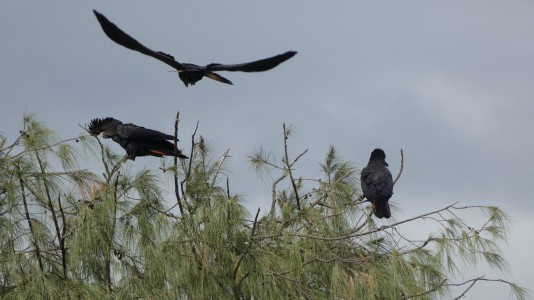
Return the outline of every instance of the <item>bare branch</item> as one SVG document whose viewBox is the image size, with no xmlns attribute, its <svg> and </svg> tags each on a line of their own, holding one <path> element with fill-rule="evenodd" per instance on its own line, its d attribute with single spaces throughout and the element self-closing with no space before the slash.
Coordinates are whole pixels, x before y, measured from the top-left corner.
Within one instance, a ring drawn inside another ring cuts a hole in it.
<svg viewBox="0 0 534 300">
<path fill-rule="evenodd" d="M 235 282 L 240 265 L 244 257 L 249 253 L 253 243 L 254 242 L 253 237 L 254 237 L 257 224 L 257 220 L 260 212 L 260 208 L 258 208 L 254 221 L 252 228 L 248 246 L 246 250 L 241 256 L 238 261 L 234 270 L 234 282 Z"/>
<path fill-rule="evenodd" d="M 292 172 L 291 167 L 289 164 L 288 149 L 287 145 L 288 135 L 288 130 L 287 132 L 285 123 L 283 123 L 284 143 L 284 149 L 285 157 L 284 161 L 287 167 L 287 171 L 290 177 L 291 182 L 295 195 L 297 207 L 299 211 L 301 210 L 300 201 L 300 199 L 298 193 L 298 189 L 295 183 Z"/>
<path fill-rule="evenodd" d="M 229 182 L 229 178 L 227 176 L 226 181 L 226 187 L 227 197 L 229 198 L 231 197 L 230 190 Z"/>
<path fill-rule="evenodd" d="M 485 276 L 486 275 L 482 275 L 482 276 L 469 280 L 463 283 L 457 284 L 448 284 L 448 286 L 460 286 L 468 283 L 471 282 L 469 286 L 458 296 L 453 299 L 456 300 L 457 300 L 465 296 L 468 291 L 475 285 L 477 281 L 482 280 Z"/>
<path fill-rule="evenodd" d="M 178 168 L 177 164 L 178 152 L 177 144 L 178 138 L 178 134 L 179 114 L 179 110 L 176 115 L 174 126 L 174 180 L 174 187 L 175 193 L 181 216 L 184 212 L 183 209 L 180 195 L 180 191 L 178 183 Z"/>
<path fill-rule="evenodd" d="M 414 295 L 406 296 L 404 296 L 400 299 L 404 300 L 413 298 L 417 298 L 425 295 L 430 294 L 438 290 L 443 287 L 444 283 L 448 280 L 446 279 L 442 280 L 443 281 L 431 289 L 422 293 Z"/>
<path fill-rule="evenodd" d="M 9 149 L 5 155 L 5 157 L 8 157 L 13 148 L 20 143 L 21 139 L 25 136 L 25 131 L 21 131 L 19 135 L 12 144 L 8 146 L 1 149 L 0 148 L 0 152 L 2 152 L 6 150 L 7 149 Z"/>
<path fill-rule="evenodd" d="M 273 182 L 272 187 L 272 200 L 271 209 L 269 215 L 271 215 L 274 219 L 275 215 L 276 195 L 276 187 L 278 183 L 282 181 L 286 176 L 287 178 L 287 173 L 285 173 L 283 174 Z"/>
<path fill-rule="evenodd" d="M 308 149 L 305 150 L 296 157 L 289 165 L 290 168 L 293 167 L 293 166 L 304 154 L 308 152 Z"/>
<path fill-rule="evenodd" d="M 191 136 L 191 148 L 189 164 L 188 169 L 186 176 L 186 179 L 190 177 L 192 168 L 192 165 L 194 157 L 194 150 L 196 145 L 195 140 L 195 139 L 199 125 L 199 121 L 198 120 L 194 131 L 192 135 Z"/>
<path fill-rule="evenodd" d="M 61 251 L 61 256 L 63 271 L 63 277 L 66 279 L 68 275 L 67 264 L 67 250 L 65 246 L 65 240 L 67 228 L 67 224 L 68 224 L 66 220 L 64 211 L 61 202 L 61 195 L 58 195 L 58 205 L 62 220 L 62 227 L 61 234 L 58 238 L 59 242 L 59 246 Z"/>
<path fill-rule="evenodd" d="M 495 282 L 499 282 L 507 284 L 511 287 L 515 286 L 513 283 L 503 279 L 491 279 L 485 278 L 485 274 L 481 276 L 477 277 L 466 281 L 461 283 L 452 283 L 444 285 L 446 286 L 461 286 L 465 285 L 469 283 L 469 286 L 458 296 L 453 299 L 457 300 L 465 296 L 470 289 L 478 282 L 480 281 Z"/>
<path fill-rule="evenodd" d="M 94 136 L 98 143 L 100 147 L 101 151 L 101 157 L 106 173 L 107 174 L 109 175 L 110 173 L 108 164 L 105 158 L 106 157 L 105 153 L 105 149 L 104 146 L 98 137 L 99 136 Z"/>
<path fill-rule="evenodd" d="M 400 151 L 401 157 L 400 169 L 398 174 L 395 179 L 393 183 L 394 186 L 400 177 L 402 173 L 404 164 L 404 159 L 403 150 L 401 147 Z"/>
<path fill-rule="evenodd" d="M 389 228 L 392 228 L 398 225 L 412 221 L 418 219 L 447 210 L 453 207 L 457 202 L 444 208 L 427 213 L 417 216 L 401 221 L 388 225 L 383 226 L 366 232 L 360 233 L 356 233 L 356 231 L 352 230 L 348 234 L 344 236 L 334 237 L 322 237 L 304 234 L 293 234 L 293 236 L 315 239 L 320 240 L 325 240 L 332 241 L 352 238 L 371 234 L 382 231 Z"/>
<path fill-rule="evenodd" d="M 217 165 L 212 182 L 211 186 L 214 187 L 216 182 L 217 177 L 221 169 L 222 165 L 224 161 L 227 157 L 231 157 L 228 154 L 231 149 L 232 148 L 227 148 L 223 154 L 223 155 L 218 161 Z"/>
<path fill-rule="evenodd" d="M 49 185 L 45 178 L 46 172 L 44 164 L 40 157 L 39 153 L 37 150 L 35 153 L 39 166 L 42 176 L 43 174 L 42 181 L 47 199 L 48 209 L 50 210 L 56 233 L 58 241 L 58 243 L 62 249 L 61 250 L 63 256 L 62 258 L 62 264 L 64 276 L 64 279 L 66 279 L 67 271 L 66 259 L 64 256 L 66 254 L 65 249 L 61 246 L 63 245 L 61 231 L 58 220 L 56 211 L 53 204 L 50 190 Z"/>
<path fill-rule="evenodd" d="M 27 203 L 25 189 L 25 184 L 21 174 L 20 166 L 18 164 L 16 165 L 17 171 L 17 175 L 19 180 L 21 191 L 22 198 L 24 206 L 25 217 L 28 223 L 28 226 L 32 235 L 32 243 L 34 246 L 40 270 L 44 271 L 43 263 L 42 260 L 41 255 L 41 251 L 37 240 L 36 239 L 35 229 L 33 227 L 33 221 L 31 217 L 30 216 Z"/>
<path fill-rule="evenodd" d="M 13 158 L 19 157 L 20 156 L 29 151 L 39 151 L 49 149 L 61 144 L 66 143 L 66 142 L 75 140 L 77 142 L 79 141 L 80 137 L 74 137 L 76 138 L 71 138 L 60 141 L 50 145 L 48 145 L 44 147 L 36 149 L 26 150 L 13 156 Z"/>
</svg>

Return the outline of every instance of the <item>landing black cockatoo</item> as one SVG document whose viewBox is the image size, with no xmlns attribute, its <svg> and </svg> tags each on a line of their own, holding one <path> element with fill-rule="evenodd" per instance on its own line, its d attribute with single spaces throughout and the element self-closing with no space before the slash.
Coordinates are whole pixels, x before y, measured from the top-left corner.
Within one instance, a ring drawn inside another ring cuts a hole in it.
<svg viewBox="0 0 534 300">
<path fill-rule="evenodd" d="M 189 84 L 193 85 L 205 76 L 214 80 L 228 84 L 232 84 L 231 81 L 213 72 L 216 71 L 230 71 L 253 72 L 258 72 L 270 70 L 285 61 L 294 56 L 297 52 L 293 51 L 289 51 L 285 53 L 268 58 L 252 62 L 246 63 L 229 65 L 214 63 L 203 66 L 187 63 L 180 63 L 175 60 L 173 56 L 159 51 L 154 51 L 146 47 L 132 37 L 125 33 L 113 23 L 108 20 L 105 16 L 93 10 L 103 30 L 108 37 L 115 42 L 125 47 L 152 57 L 157 59 L 163 62 L 177 70 L 179 77 L 187 87 Z"/>
<path fill-rule="evenodd" d="M 390 207 L 388 202 L 393 193 L 393 181 L 391 173 L 388 169 L 388 165 L 385 160 L 386 156 L 384 150 L 376 148 L 372 151 L 368 165 L 361 171 L 361 186 L 363 194 L 372 204 L 373 211 L 376 217 L 381 218 L 390 218 L 391 214 Z"/>
<path fill-rule="evenodd" d="M 168 140 L 175 140 L 173 136 L 132 124 L 131 123 L 125 124 L 120 121 L 110 117 L 101 119 L 96 118 L 91 121 L 88 127 L 89 132 L 93 135 L 96 136 L 103 132 L 103 138 L 110 138 L 122 146 L 126 151 L 128 159 L 134 160 L 138 156 L 154 156 L 158 157 L 169 156 L 174 156 L 174 144 Z M 189 158 L 184 155 L 177 149 L 177 157 L 184 159 Z"/>
</svg>

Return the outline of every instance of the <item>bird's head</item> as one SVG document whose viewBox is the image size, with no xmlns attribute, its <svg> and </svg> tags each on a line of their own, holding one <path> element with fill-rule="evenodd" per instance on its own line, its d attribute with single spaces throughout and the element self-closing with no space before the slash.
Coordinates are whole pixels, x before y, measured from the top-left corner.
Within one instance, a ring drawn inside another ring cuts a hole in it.
<svg viewBox="0 0 534 300">
<path fill-rule="evenodd" d="M 382 161 L 384 162 L 387 167 L 388 165 L 386 161 L 385 163 L 385 159 L 386 157 L 385 152 L 381 149 L 379 148 L 377 148 L 373 150 L 371 154 L 370 161 Z"/>
<path fill-rule="evenodd" d="M 89 131 L 91 135 L 96 136 L 103 132 L 104 132 L 115 127 L 120 124 L 122 124 L 123 123 L 111 117 L 107 117 L 102 119 L 98 118 L 92 119 L 90 123 L 89 122 L 88 131 Z"/>
</svg>

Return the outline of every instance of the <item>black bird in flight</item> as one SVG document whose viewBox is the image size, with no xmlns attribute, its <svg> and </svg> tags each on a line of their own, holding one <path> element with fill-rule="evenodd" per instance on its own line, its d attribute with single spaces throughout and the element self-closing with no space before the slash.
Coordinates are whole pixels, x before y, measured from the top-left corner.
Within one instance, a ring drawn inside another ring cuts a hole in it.
<svg viewBox="0 0 534 300">
<path fill-rule="evenodd" d="M 285 53 L 268 58 L 256 61 L 246 63 L 229 65 L 225 64 L 212 63 L 205 66 L 201 66 L 188 63 L 180 63 L 175 60 L 173 56 L 160 51 L 154 51 L 146 47 L 123 31 L 110 21 L 103 15 L 93 10 L 103 30 L 108 37 L 115 42 L 125 47 L 152 57 L 157 59 L 163 62 L 177 70 L 179 77 L 187 87 L 189 84 L 193 85 L 205 76 L 214 80 L 228 84 L 232 84 L 231 81 L 213 72 L 216 71 L 230 71 L 253 72 L 260 72 L 269 70 L 292 57 L 298 52 L 294 51 L 289 51 Z"/>
<path fill-rule="evenodd" d="M 96 136 L 103 132 L 103 138 L 110 138 L 126 150 L 127 158 L 133 160 L 138 156 L 154 156 L 158 157 L 169 156 L 174 156 L 174 144 L 168 140 L 174 140 L 174 136 L 162 133 L 158 131 L 149 129 L 129 123 L 125 124 L 120 121 L 110 117 L 101 119 L 97 118 L 90 121 L 88 129 L 91 135 Z M 189 158 L 184 155 L 177 149 L 177 157 L 184 159 Z"/>
<path fill-rule="evenodd" d="M 376 217 L 381 218 L 390 218 L 391 214 L 390 207 L 388 202 L 393 193 L 393 181 L 391 173 L 388 169 L 388 165 L 385 161 L 386 156 L 384 150 L 377 148 L 372 151 L 368 165 L 361 171 L 361 186 L 363 194 L 372 204 L 372 209 Z"/>
</svg>

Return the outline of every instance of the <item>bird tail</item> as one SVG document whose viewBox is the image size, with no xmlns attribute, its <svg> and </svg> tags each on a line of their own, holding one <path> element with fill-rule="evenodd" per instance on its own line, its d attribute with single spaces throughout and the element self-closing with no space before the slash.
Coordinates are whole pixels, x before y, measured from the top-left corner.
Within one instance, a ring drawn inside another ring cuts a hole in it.
<svg viewBox="0 0 534 300">
<path fill-rule="evenodd" d="M 154 145 L 149 149 L 148 150 L 152 155 L 161 157 L 164 156 L 174 156 L 174 146 L 173 144 L 169 142 L 165 142 L 164 144 Z M 188 157 L 183 154 L 182 154 L 180 150 L 177 150 L 177 157 L 183 159 L 187 159 L 190 157 Z"/>
<path fill-rule="evenodd" d="M 157 156 L 161 156 L 159 157 L 166 156 L 174 156 L 174 151 L 168 151 L 160 149 L 152 149 L 148 151 L 153 154 L 151 155 Z M 177 157 L 183 159 L 187 159 L 190 157 L 183 155 L 178 149 Z"/>
<path fill-rule="evenodd" d="M 224 83 L 232 85 L 232 82 L 229 80 L 223 77 L 218 74 L 211 72 L 206 72 L 205 76 L 211 79 Z"/>
<path fill-rule="evenodd" d="M 379 205 L 378 205 L 374 203 L 372 205 L 372 209 L 374 213 L 375 216 L 379 218 L 389 218 L 391 217 L 391 213 L 389 203 L 386 202 L 386 203 Z"/>
</svg>

